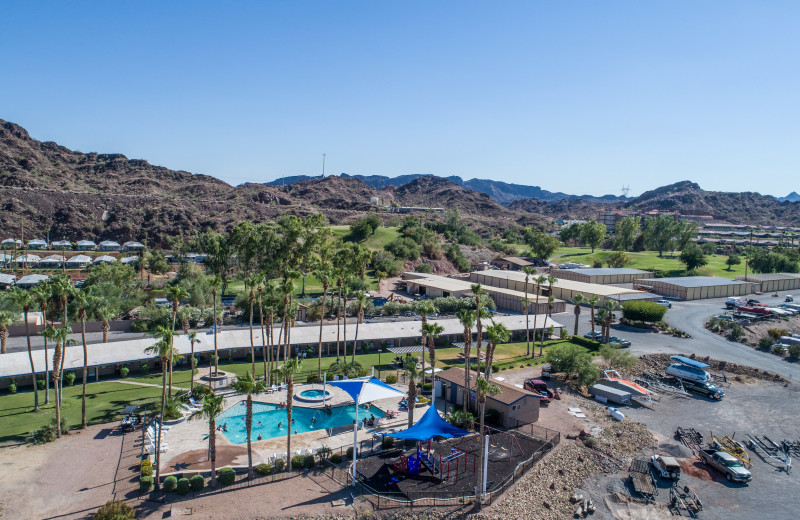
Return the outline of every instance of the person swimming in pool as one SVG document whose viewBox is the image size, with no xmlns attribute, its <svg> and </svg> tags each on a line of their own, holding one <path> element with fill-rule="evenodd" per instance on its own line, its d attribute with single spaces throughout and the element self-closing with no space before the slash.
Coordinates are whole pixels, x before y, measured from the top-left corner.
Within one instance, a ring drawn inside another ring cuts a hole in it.
<svg viewBox="0 0 800 520">
<path fill-rule="evenodd" d="M 260 433 L 257 438 L 258 441 L 264 440 L 262 438 L 262 436 Z"/>
<path fill-rule="evenodd" d="M 278 427 L 279 430 L 282 430 L 282 422 L 279 422 L 277 427 Z"/>
<path fill-rule="evenodd" d="M 312 426 L 316 421 L 316 416 L 313 416 L 311 422 Z"/>
</svg>

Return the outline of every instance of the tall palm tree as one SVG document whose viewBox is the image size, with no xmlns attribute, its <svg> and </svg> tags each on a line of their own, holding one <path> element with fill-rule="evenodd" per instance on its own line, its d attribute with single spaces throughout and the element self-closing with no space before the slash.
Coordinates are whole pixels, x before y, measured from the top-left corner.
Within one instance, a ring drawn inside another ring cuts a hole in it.
<svg viewBox="0 0 800 520">
<path fill-rule="evenodd" d="M 526 319 L 526 344 L 527 348 L 526 353 L 527 358 L 531 356 L 530 336 L 529 321 L 529 312 L 528 289 L 529 278 L 537 272 L 533 267 L 525 266 L 523 270 L 525 274 L 524 293 L 525 293 L 524 311 Z"/>
<path fill-rule="evenodd" d="M 224 396 L 211 393 L 203 397 L 201 408 L 195 411 L 190 415 L 188 420 L 193 420 L 206 418 L 209 422 L 209 433 L 208 437 L 209 445 L 209 457 L 211 468 L 211 487 L 216 487 L 217 482 L 216 469 L 216 420 L 223 410 L 223 406 Z M 156 474 L 158 475 L 158 461 L 156 462 Z M 158 477 L 156 475 L 156 488 L 158 488 Z M 158 436 L 160 444 L 160 430 L 159 428 Z M 159 453 L 157 447 L 156 453 Z"/>
<path fill-rule="evenodd" d="M 427 323 L 427 316 L 438 312 L 438 308 L 429 300 L 421 300 L 416 306 L 416 311 L 420 314 L 423 327 L 421 332 L 421 345 L 424 349 L 427 344 L 427 339 L 425 326 Z M 423 352 L 421 356 L 422 362 L 422 383 L 425 384 L 425 357 Z"/>
<path fill-rule="evenodd" d="M 543 325 L 542 332 L 540 338 L 540 348 L 539 357 L 543 357 L 543 346 L 545 334 L 545 330 L 547 329 L 547 322 L 549 317 L 550 317 L 553 306 L 554 299 L 553 292 L 553 287 L 558 280 L 555 276 L 550 275 L 545 278 L 548 284 L 549 291 L 548 292 L 548 311 L 545 316 L 545 321 Z"/>
<path fill-rule="evenodd" d="M 351 294 L 350 288 L 345 284 L 341 291 L 343 298 L 342 306 L 343 310 L 343 333 L 342 337 L 343 347 L 343 355 L 346 359 L 347 355 L 347 337 L 346 333 L 347 313 L 347 302 L 348 298 Z"/>
<path fill-rule="evenodd" d="M 509 340 L 511 333 L 503 324 L 492 322 L 492 325 L 488 326 L 486 330 L 487 338 L 487 347 L 486 356 L 487 358 L 485 371 L 486 379 L 491 380 L 493 358 L 495 350 L 498 344 L 507 342 Z"/>
<path fill-rule="evenodd" d="M 81 337 L 83 349 L 82 387 L 82 412 L 81 429 L 85 429 L 87 424 L 86 419 L 86 390 L 88 366 L 88 353 L 86 339 L 86 329 L 85 324 L 86 314 L 86 310 L 90 303 L 89 299 L 83 291 L 76 291 L 73 301 L 78 310 L 78 315 L 81 325 Z"/>
<path fill-rule="evenodd" d="M 95 313 L 96 317 L 101 320 L 102 324 L 103 339 L 103 343 L 108 343 L 108 333 L 110 329 L 109 321 L 117 314 L 115 310 L 105 305 L 103 305 L 96 310 Z"/>
<path fill-rule="evenodd" d="M 63 321 L 64 327 L 68 327 L 69 323 L 68 318 L 68 299 L 75 293 L 75 288 L 71 281 L 65 277 L 60 275 L 51 277 L 49 281 L 53 296 L 58 306 L 63 312 Z M 63 387 L 59 378 L 56 396 L 60 406 L 63 396 Z M 63 368 L 65 357 L 63 351 L 60 357 L 60 361 L 58 369 L 59 373 L 63 373 Z M 67 345 L 62 345 L 65 349 Z"/>
<path fill-rule="evenodd" d="M 408 379 L 408 427 L 413 426 L 414 420 L 414 412 L 417 394 L 416 385 L 416 380 L 419 375 L 417 368 L 417 363 L 416 358 L 408 356 L 404 360 L 404 372 Z"/>
<path fill-rule="evenodd" d="M 355 337 L 353 343 L 353 349 L 352 354 L 351 361 L 355 362 L 355 354 L 357 342 L 359 327 L 360 322 L 363 320 L 363 312 L 364 302 L 366 301 L 367 295 L 360 291 L 356 295 L 356 299 L 358 303 L 356 328 Z"/>
<path fill-rule="evenodd" d="M 197 332 L 190 332 L 187 334 L 190 344 L 191 353 L 190 364 L 190 394 L 193 395 L 193 387 L 194 377 L 195 363 L 194 344 L 198 341 Z"/>
<path fill-rule="evenodd" d="M 479 450 L 478 448 L 478 467 L 480 468 L 476 473 L 476 489 L 482 490 L 481 482 L 481 478 L 483 474 L 483 461 L 485 429 L 485 408 L 487 396 L 495 395 L 501 392 L 500 387 L 491 383 L 485 379 L 478 377 L 476 379 L 476 386 L 477 400 L 479 405 L 480 411 Z"/>
<path fill-rule="evenodd" d="M 316 278 L 323 284 L 323 292 L 320 317 L 320 323 L 318 349 L 318 373 L 317 375 L 318 379 L 322 377 L 321 369 L 322 345 L 323 325 L 325 316 L 325 308 L 327 296 L 327 292 L 329 288 L 332 275 L 331 269 L 326 263 L 315 272 Z"/>
<path fill-rule="evenodd" d="M 300 369 L 302 365 L 301 359 L 296 357 L 284 360 L 284 364 L 277 369 L 277 373 L 280 378 L 287 383 L 287 398 L 286 402 L 287 412 L 287 456 L 289 471 L 292 471 L 291 448 L 292 420 L 294 385 L 293 379 Z"/>
<path fill-rule="evenodd" d="M 18 319 L 18 315 L 8 311 L 0 311 L 0 354 L 7 354 L 6 344 L 9 334 L 8 327 Z"/>
<path fill-rule="evenodd" d="M 532 357 L 535 356 L 535 336 L 537 328 L 537 323 L 539 303 L 539 299 L 541 287 L 547 280 L 547 276 L 541 275 L 534 279 L 536 297 L 535 301 L 534 320 L 534 348 L 531 354 Z"/>
<path fill-rule="evenodd" d="M 145 349 L 144 353 L 150 355 L 155 354 L 160 358 L 162 369 L 162 386 L 161 409 L 160 417 L 161 423 L 157 429 L 156 436 L 155 451 L 155 488 L 159 490 L 160 458 L 161 434 L 164 417 L 165 406 L 167 394 L 166 395 L 167 369 L 169 360 L 172 356 L 172 347 L 168 338 L 161 337 L 155 344 Z M 212 481 L 214 473 L 212 468 Z"/>
<path fill-rule="evenodd" d="M 464 336 L 465 376 L 465 381 L 462 406 L 465 412 L 468 408 L 468 394 L 471 365 L 470 361 L 471 357 L 472 329 L 475 325 L 476 315 L 475 311 L 467 309 L 461 309 L 455 314 L 464 328 Z"/>
<path fill-rule="evenodd" d="M 598 296 L 593 296 L 586 301 L 590 306 L 590 311 L 592 339 L 597 339 L 594 337 L 595 331 L 595 308 L 599 302 Z"/>
<path fill-rule="evenodd" d="M 32 354 L 28 316 L 31 307 L 34 303 L 30 293 L 18 287 L 12 287 L 7 293 L 9 298 L 14 304 L 22 309 L 26 333 L 27 347 L 31 369 L 32 384 L 34 392 L 34 410 L 39 410 L 39 404 L 38 389 L 36 379 L 36 373 Z"/>
<path fill-rule="evenodd" d="M 174 352 L 174 342 L 175 332 L 170 328 L 166 326 L 158 326 L 151 332 L 151 336 L 158 339 L 162 339 L 167 342 L 170 348 L 170 353 L 164 361 L 166 362 L 166 366 L 161 369 L 165 371 L 164 376 L 166 378 L 162 383 L 168 386 L 169 390 L 168 396 L 172 398 L 172 382 L 170 378 L 168 378 L 168 370 L 176 356 L 176 352 Z"/>
<path fill-rule="evenodd" d="M 245 288 L 249 289 L 248 297 L 249 307 L 249 329 L 250 337 L 251 359 L 251 373 L 255 379 L 255 351 L 253 331 L 253 315 L 255 296 L 255 288 L 259 286 L 260 277 L 253 273 L 251 276 L 245 278 L 244 281 Z"/>
<path fill-rule="evenodd" d="M 264 380 L 267 381 L 267 358 L 266 333 L 264 319 L 263 296 L 264 287 L 260 282 L 257 288 L 258 296 L 258 303 L 260 326 L 262 342 L 262 352 L 264 375 Z M 262 281 L 263 283 L 263 276 Z"/>
<path fill-rule="evenodd" d="M 47 326 L 47 309 L 51 295 L 48 281 L 44 281 L 31 288 L 29 291 L 35 303 L 38 303 L 40 311 L 42 314 L 42 320 L 43 326 Z M 50 379 L 48 357 L 48 349 L 47 338 L 43 336 L 44 349 L 45 379 L 45 404 L 49 404 Z"/>
<path fill-rule="evenodd" d="M 436 354 L 435 353 L 435 341 L 444 330 L 443 326 L 435 322 L 422 323 L 423 332 L 423 336 L 427 338 L 427 345 L 429 356 L 431 372 L 433 378 L 435 371 Z M 435 403 L 435 392 L 432 393 L 433 400 Z"/>
<path fill-rule="evenodd" d="M 481 319 L 484 317 L 482 311 L 483 307 L 481 301 L 481 296 L 487 294 L 486 291 L 481 288 L 481 284 L 472 284 L 471 287 L 475 300 L 476 308 L 476 349 L 478 360 L 478 371 L 480 371 L 480 352 L 483 332 Z"/>
<path fill-rule="evenodd" d="M 586 297 L 582 293 L 578 293 L 573 296 L 574 310 L 575 319 L 573 336 L 578 336 L 578 327 L 579 317 L 581 313 L 581 304 L 587 301 Z"/>
<path fill-rule="evenodd" d="M 54 337 L 56 344 L 56 348 L 54 356 L 54 362 L 53 373 L 54 385 L 57 389 L 56 404 L 56 410 L 57 438 L 61 438 L 61 410 L 62 400 L 61 400 L 63 388 L 61 383 L 63 371 L 63 360 L 68 343 L 70 342 L 69 337 L 73 331 L 68 325 L 54 330 Z"/>
<path fill-rule="evenodd" d="M 342 303 L 343 283 L 342 270 L 337 268 L 337 278 L 336 282 L 338 290 L 337 313 L 336 311 L 337 319 L 337 337 L 336 350 L 337 362 L 340 356 L 340 320 L 342 312 Z"/>
<path fill-rule="evenodd" d="M 218 292 L 219 278 L 215 278 L 212 282 L 213 310 L 214 332 L 213 336 L 214 346 L 214 371 L 216 376 L 218 372 L 218 346 L 217 339 L 219 326 L 217 316 L 217 296 Z"/>
<path fill-rule="evenodd" d="M 613 322 L 614 316 L 614 312 L 619 310 L 621 308 L 620 304 L 616 301 L 611 299 L 607 299 L 604 303 L 604 308 L 607 312 L 605 318 L 605 330 L 604 343 L 609 343 L 610 339 L 610 328 Z"/>
<path fill-rule="evenodd" d="M 283 336 L 283 356 L 284 362 L 289 356 L 289 344 L 288 333 L 290 326 L 290 297 L 294 290 L 294 284 L 293 280 L 288 279 L 288 274 L 287 277 L 279 286 L 279 292 L 282 297 L 282 314 L 281 329 Z"/>
<path fill-rule="evenodd" d="M 189 293 L 181 286 L 176 284 L 166 288 L 166 296 L 169 301 L 171 301 L 172 307 L 172 313 L 171 320 L 173 335 L 176 331 L 176 318 L 178 313 L 180 302 L 181 300 L 189 297 Z M 169 364 L 169 380 L 170 396 L 171 396 L 173 365 L 173 359 L 171 356 Z"/>
<path fill-rule="evenodd" d="M 236 381 L 229 386 L 238 393 L 246 396 L 246 418 L 245 423 L 246 429 L 248 460 L 248 479 L 252 479 L 253 475 L 251 440 L 251 435 L 253 412 L 253 401 L 252 396 L 260 393 L 266 390 L 266 381 L 256 381 L 252 374 L 246 372 L 243 376 L 238 377 Z"/>
</svg>

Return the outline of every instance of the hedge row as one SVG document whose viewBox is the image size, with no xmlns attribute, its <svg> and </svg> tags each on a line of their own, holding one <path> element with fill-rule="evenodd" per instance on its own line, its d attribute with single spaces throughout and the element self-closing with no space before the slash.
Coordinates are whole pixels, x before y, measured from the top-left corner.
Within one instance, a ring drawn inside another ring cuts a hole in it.
<svg viewBox="0 0 800 520">
<path fill-rule="evenodd" d="M 634 301 L 628 301 L 623 303 L 623 317 L 632 321 L 638 321 L 650 323 L 656 323 L 662 320 L 668 308 L 654 302 L 644 301 Z"/>
</svg>

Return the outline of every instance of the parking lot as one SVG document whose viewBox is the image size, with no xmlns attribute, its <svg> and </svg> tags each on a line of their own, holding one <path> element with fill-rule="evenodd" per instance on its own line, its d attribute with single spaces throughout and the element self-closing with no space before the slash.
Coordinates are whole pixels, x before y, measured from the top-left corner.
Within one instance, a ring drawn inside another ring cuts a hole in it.
<svg viewBox="0 0 800 520">
<path fill-rule="evenodd" d="M 704 442 L 709 442 L 711 432 L 720 437 L 726 435 L 745 442 L 745 434 L 766 435 L 776 442 L 783 440 L 800 440 L 800 385 L 793 383 L 786 386 L 782 384 L 761 382 L 749 384 L 735 383 L 725 388 L 726 396 L 719 402 L 695 395 L 688 397 L 663 395 L 658 403 L 651 409 L 643 406 L 627 407 L 623 410 L 628 418 L 644 423 L 657 439 L 659 452 L 679 458 L 684 469 L 680 485 L 688 485 L 696 491 L 705 508 L 699 517 L 710 519 L 737 519 L 782 520 L 796 517 L 797 498 L 800 485 L 800 469 L 787 474 L 783 466 L 748 450 L 752 463 L 753 480 L 746 485 L 727 482 L 723 475 L 699 462 L 692 452 L 674 437 L 676 427 L 693 427 L 704 435 Z M 592 493 L 606 494 L 612 491 L 626 492 L 626 472 L 608 476 L 601 476 L 587 486 Z M 656 502 L 668 503 L 671 481 L 657 480 L 659 492 Z M 600 504 L 596 518 L 616 518 L 605 504 Z M 655 518 L 649 515 L 640 518 Z"/>
</svg>

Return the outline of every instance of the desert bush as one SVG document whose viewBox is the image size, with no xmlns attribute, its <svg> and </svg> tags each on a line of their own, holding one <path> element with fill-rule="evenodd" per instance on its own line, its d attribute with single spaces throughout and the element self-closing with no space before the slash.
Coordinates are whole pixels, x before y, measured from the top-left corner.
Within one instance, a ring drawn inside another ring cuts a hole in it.
<svg viewBox="0 0 800 520">
<path fill-rule="evenodd" d="M 188 478 L 182 478 L 177 481 L 177 486 L 176 490 L 179 495 L 186 495 L 190 491 L 191 487 L 190 482 Z"/>
<path fill-rule="evenodd" d="M 205 479 L 202 475 L 198 474 L 193 476 L 189 479 L 191 488 L 192 491 L 196 492 L 200 491 L 204 488 L 205 484 Z"/>
<path fill-rule="evenodd" d="M 14 394 L 16 394 L 18 390 L 16 379 L 12 378 L 9 383 L 8 387 L 9 393 Z"/>
<path fill-rule="evenodd" d="M 135 508 L 127 503 L 120 500 L 112 500 L 100 507 L 96 513 L 92 516 L 92 520 L 135 520 Z"/>
<path fill-rule="evenodd" d="M 283 471 L 285 467 L 285 462 L 284 460 L 279 458 L 275 461 L 274 466 L 274 473 L 278 473 Z"/>
<path fill-rule="evenodd" d="M 262 464 L 258 464 L 255 469 L 258 474 L 263 475 L 268 475 L 272 473 L 273 469 L 272 465 L 263 463 Z"/>
<path fill-rule="evenodd" d="M 331 455 L 329 460 L 333 463 L 337 464 L 341 463 L 343 459 L 341 455 L 341 454 L 336 453 L 336 454 Z"/>
<path fill-rule="evenodd" d="M 654 302 L 644 301 L 628 301 L 623 303 L 623 317 L 629 320 L 636 321 L 640 321 L 650 323 L 655 323 L 662 320 L 667 310 L 667 308 Z"/>
<path fill-rule="evenodd" d="M 55 418 L 53 418 L 50 423 L 32 432 L 28 440 L 31 444 L 42 444 L 55 441 L 57 437 L 56 424 Z M 61 431 L 63 435 L 69 433 L 69 426 L 66 418 L 62 416 L 61 421 Z"/>
<path fill-rule="evenodd" d="M 776 340 L 778 340 L 783 336 L 787 336 L 789 332 L 785 329 L 770 328 L 770 329 L 766 330 L 768 335 Z"/>
<path fill-rule="evenodd" d="M 589 448 L 593 448 L 597 445 L 597 441 L 596 439 L 591 437 L 587 437 L 583 442 L 586 447 Z"/>
<path fill-rule="evenodd" d="M 236 478 L 236 473 L 234 469 L 230 467 L 225 467 L 218 470 L 218 478 L 222 485 L 230 485 L 234 483 Z"/>
<path fill-rule="evenodd" d="M 177 477 L 171 475 L 164 479 L 163 487 L 165 492 L 174 492 L 177 488 Z"/>
<path fill-rule="evenodd" d="M 120 374 L 122 378 L 126 378 L 128 376 L 129 372 L 129 368 L 126 366 L 122 366 L 120 369 Z"/>
<path fill-rule="evenodd" d="M 140 493 L 144 493 L 148 492 L 152 489 L 153 485 L 153 476 L 142 476 L 140 480 Z"/>
<path fill-rule="evenodd" d="M 785 356 L 787 351 L 786 347 L 784 345 L 780 344 L 776 344 L 772 347 L 771 351 L 772 353 L 781 357 Z"/>
<path fill-rule="evenodd" d="M 397 383 L 398 380 L 396 375 L 391 374 L 386 376 L 385 381 L 388 384 L 393 384 Z"/>
<path fill-rule="evenodd" d="M 145 465 L 143 464 L 141 468 L 141 475 L 144 476 L 149 476 L 153 475 L 153 469 L 152 465 Z"/>
<path fill-rule="evenodd" d="M 76 374 L 72 371 L 69 371 L 64 374 L 64 381 L 68 387 L 73 385 L 76 378 Z"/>
<path fill-rule="evenodd" d="M 381 448 L 384 449 L 389 449 L 393 448 L 395 443 L 395 439 L 392 437 L 384 436 L 381 442 Z"/>
<path fill-rule="evenodd" d="M 761 349 L 770 349 L 775 342 L 775 340 L 770 336 L 764 336 L 759 339 L 758 344 L 758 348 Z"/>
<path fill-rule="evenodd" d="M 575 378 L 578 383 L 582 385 L 588 386 L 598 379 L 600 373 L 594 366 L 592 362 L 592 356 L 584 351 L 576 345 L 567 344 L 553 346 L 545 355 L 546 362 L 551 365 L 552 372 L 558 373 L 559 372 L 564 373 L 569 377 Z"/>
<path fill-rule="evenodd" d="M 739 323 L 734 323 L 730 328 L 728 332 L 728 338 L 733 341 L 739 341 L 746 335 L 743 328 Z"/>
<path fill-rule="evenodd" d="M 788 352 L 789 356 L 792 360 L 796 360 L 800 359 L 800 344 L 793 344 L 788 347 Z"/>
<path fill-rule="evenodd" d="M 306 469 L 310 469 L 314 467 L 316 463 L 315 457 L 312 455 L 304 455 L 302 463 L 302 467 Z"/>
<path fill-rule="evenodd" d="M 346 451 L 346 456 L 348 459 L 352 459 L 353 457 L 353 447 L 348 447 Z"/>
</svg>

